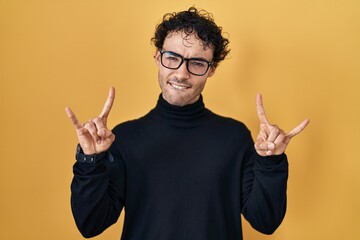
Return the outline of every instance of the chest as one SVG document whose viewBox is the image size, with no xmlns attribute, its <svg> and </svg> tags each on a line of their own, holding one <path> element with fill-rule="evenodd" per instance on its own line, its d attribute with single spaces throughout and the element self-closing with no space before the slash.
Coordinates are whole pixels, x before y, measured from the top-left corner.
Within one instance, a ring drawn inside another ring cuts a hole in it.
<svg viewBox="0 0 360 240">
<path fill-rule="evenodd" d="M 234 140 L 233 134 L 219 134 L 219 130 L 213 129 L 199 129 L 169 131 L 165 129 L 160 129 L 150 132 L 143 131 L 140 137 L 129 145 L 125 155 L 125 162 L 129 179 L 137 179 L 140 177 L 150 183 L 164 182 L 185 185 L 197 183 L 197 184 L 223 181 L 236 175 L 240 170 L 243 152 L 241 145 L 243 144 Z"/>
</svg>

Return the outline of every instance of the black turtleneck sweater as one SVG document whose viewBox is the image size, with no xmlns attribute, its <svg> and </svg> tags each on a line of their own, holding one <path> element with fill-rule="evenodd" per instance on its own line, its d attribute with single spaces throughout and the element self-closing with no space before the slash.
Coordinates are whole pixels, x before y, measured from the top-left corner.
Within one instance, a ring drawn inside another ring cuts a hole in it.
<svg viewBox="0 0 360 240">
<path fill-rule="evenodd" d="M 169 104 L 160 96 L 156 107 L 142 118 L 120 124 L 113 129 L 116 138 L 107 155 L 91 164 L 78 161 L 74 166 L 74 176 L 72 184 L 72 206 L 73 214 L 80 232 L 86 237 L 95 236 L 117 221 L 123 207 L 125 211 L 125 217 L 122 240 L 242 240 L 241 213 L 254 228 L 263 233 L 270 234 L 279 226 L 285 214 L 286 204 L 286 190 L 288 171 L 288 164 L 285 154 L 279 156 L 261 157 L 255 152 L 250 132 L 243 123 L 217 115 L 206 109 L 201 97 L 196 103 L 182 107 L 177 107 Z"/>
</svg>

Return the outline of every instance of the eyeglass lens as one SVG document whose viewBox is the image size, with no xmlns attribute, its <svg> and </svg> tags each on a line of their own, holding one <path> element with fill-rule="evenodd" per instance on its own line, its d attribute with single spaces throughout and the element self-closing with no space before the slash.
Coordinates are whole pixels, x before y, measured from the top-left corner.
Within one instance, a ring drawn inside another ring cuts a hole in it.
<svg viewBox="0 0 360 240">
<path fill-rule="evenodd" d="M 166 52 L 162 52 L 161 61 L 163 66 L 170 69 L 177 69 L 181 66 L 184 61 L 184 58 L 176 53 L 170 52 L 164 51 Z M 199 59 L 185 59 L 187 67 L 187 70 L 191 73 L 195 75 L 204 75 L 207 71 L 209 67 L 209 63 L 207 61 Z"/>
</svg>

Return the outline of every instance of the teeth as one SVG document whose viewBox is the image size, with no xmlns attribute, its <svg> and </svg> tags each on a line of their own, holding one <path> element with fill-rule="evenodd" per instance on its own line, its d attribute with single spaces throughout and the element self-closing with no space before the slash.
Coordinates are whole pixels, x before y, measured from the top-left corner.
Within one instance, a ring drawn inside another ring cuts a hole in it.
<svg viewBox="0 0 360 240">
<path fill-rule="evenodd" d="M 182 90 L 189 88 L 186 86 L 179 85 L 172 83 L 170 83 L 171 86 L 177 89 Z"/>
</svg>

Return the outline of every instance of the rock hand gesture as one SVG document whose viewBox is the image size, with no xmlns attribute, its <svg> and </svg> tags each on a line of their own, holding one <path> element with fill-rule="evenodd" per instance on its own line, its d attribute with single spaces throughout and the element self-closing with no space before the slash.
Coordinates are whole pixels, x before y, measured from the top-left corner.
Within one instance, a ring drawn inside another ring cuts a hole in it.
<svg viewBox="0 0 360 240">
<path fill-rule="evenodd" d="M 259 93 L 256 98 L 256 102 L 257 112 L 260 122 L 260 131 L 257 137 L 255 144 L 255 148 L 258 154 L 262 156 L 279 155 L 284 153 L 291 139 L 305 129 L 309 122 L 307 118 L 300 124 L 288 133 L 286 133 L 276 125 L 273 125 L 268 122 L 263 105 L 262 97 Z"/>
<path fill-rule="evenodd" d="M 91 119 L 83 124 L 81 124 L 75 115 L 69 107 L 65 108 L 66 113 L 69 118 L 76 129 L 77 136 L 81 147 L 84 153 L 89 155 L 93 154 L 97 154 L 108 150 L 115 139 L 115 135 L 107 127 L 107 120 L 114 101 L 115 95 L 115 90 L 112 86 L 109 91 L 109 94 L 102 111 L 97 117 Z"/>
</svg>

